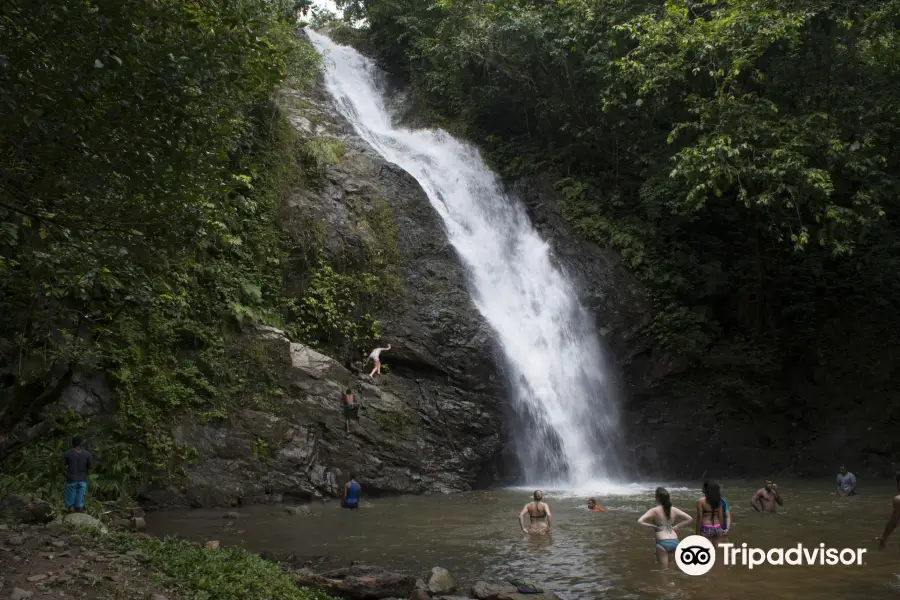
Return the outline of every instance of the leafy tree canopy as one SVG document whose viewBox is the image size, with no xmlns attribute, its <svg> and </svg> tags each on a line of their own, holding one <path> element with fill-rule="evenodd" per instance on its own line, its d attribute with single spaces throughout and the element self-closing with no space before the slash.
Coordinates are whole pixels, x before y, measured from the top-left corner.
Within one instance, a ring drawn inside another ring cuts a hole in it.
<svg viewBox="0 0 900 600">
<path fill-rule="evenodd" d="M 820 399 L 798 387 L 803 380 L 834 395 L 832 405 L 848 407 L 875 394 L 892 400 L 866 406 L 879 419 L 897 418 L 896 357 L 900 302 L 898 211 L 900 163 L 900 77 L 900 2 L 774 0 L 474 0 L 342 0 L 347 17 L 366 18 L 359 32 L 387 68 L 407 76 L 423 105 L 436 120 L 480 144 L 497 168 L 509 177 L 538 174 L 554 178 L 570 221 L 583 236 L 616 248 L 653 293 L 658 315 L 648 330 L 662 343 L 693 361 L 704 396 L 732 395 L 747 401 L 732 406 L 775 406 L 784 413 L 820 405 Z"/>
</svg>

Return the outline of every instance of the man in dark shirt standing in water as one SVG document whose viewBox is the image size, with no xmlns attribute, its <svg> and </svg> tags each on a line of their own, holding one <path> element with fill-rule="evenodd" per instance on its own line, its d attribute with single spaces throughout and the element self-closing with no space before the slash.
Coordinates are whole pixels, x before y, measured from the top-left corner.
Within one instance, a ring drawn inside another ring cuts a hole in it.
<svg viewBox="0 0 900 600">
<path fill-rule="evenodd" d="M 757 491 L 750 503 L 757 512 L 772 513 L 776 513 L 776 504 L 783 507 L 783 501 L 778 490 L 777 484 L 771 481 L 766 481 L 765 486 Z"/>
<path fill-rule="evenodd" d="M 79 436 L 75 436 L 72 441 L 72 447 L 64 453 L 64 465 L 66 469 L 65 506 L 68 510 L 76 512 L 85 512 L 85 500 L 89 469 L 93 468 L 94 464 L 92 455 L 81 447 L 83 442 Z"/>
<path fill-rule="evenodd" d="M 848 472 L 845 466 L 841 466 L 836 480 L 838 485 L 839 495 L 843 497 L 855 495 L 856 482 L 856 478 L 853 474 Z"/>
</svg>

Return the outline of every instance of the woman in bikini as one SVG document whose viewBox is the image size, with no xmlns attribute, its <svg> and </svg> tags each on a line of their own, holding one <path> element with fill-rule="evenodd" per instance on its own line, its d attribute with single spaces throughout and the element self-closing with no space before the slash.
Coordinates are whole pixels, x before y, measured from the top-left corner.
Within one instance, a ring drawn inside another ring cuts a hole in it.
<svg viewBox="0 0 900 600">
<path fill-rule="evenodd" d="M 722 525 L 724 522 L 724 514 L 720 488 L 718 483 L 709 483 L 705 486 L 704 495 L 697 502 L 697 535 L 701 535 L 709 539 L 714 539 L 722 536 Z"/>
<path fill-rule="evenodd" d="M 693 521 L 692 517 L 683 511 L 672 506 L 669 493 L 665 488 L 660 487 L 656 489 L 657 506 L 649 510 L 638 519 L 638 524 L 655 528 L 655 549 L 658 563 L 665 569 L 669 567 L 669 560 L 675 561 L 674 554 L 679 542 L 677 531 L 679 527 Z M 681 522 L 675 522 L 680 518 Z"/>
<path fill-rule="evenodd" d="M 370 379 L 377 373 L 380 377 L 381 373 L 381 363 L 380 356 L 382 352 L 391 350 L 391 345 L 389 344 L 385 347 L 378 347 L 371 351 L 368 358 L 374 362 L 374 366 L 372 370 L 369 375 Z"/>
<path fill-rule="evenodd" d="M 543 495 L 540 490 L 536 490 L 533 495 L 533 501 L 525 505 L 518 518 L 519 523 L 524 533 L 548 535 L 550 533 L 552 517 L 549 505 L 542 501 Z M 526 514 L 530 516 L 530 527 L 526 528 L 524 524 L 524 518 Z"/>
</svg>

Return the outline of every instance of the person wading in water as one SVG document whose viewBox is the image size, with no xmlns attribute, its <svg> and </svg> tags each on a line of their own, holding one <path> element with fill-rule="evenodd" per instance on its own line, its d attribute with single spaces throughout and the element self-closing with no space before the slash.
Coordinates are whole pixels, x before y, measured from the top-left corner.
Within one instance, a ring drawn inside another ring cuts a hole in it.
<svg viewBox="0 0 900 600">
<path fill-rule="evenodd" d="M 721 535 L 727 536 L 731 529 L 731 511 L 725 498 L 721 496 L 721 503 L 723 512 L 722 531 Z M 704 480 L 702 489 L 704 496 L 706 496 L 709 483 Z M 722 492 L 721 485 L 720 486 L 720 496 Z"/>
<path fill-rule="evenodd" d="M 839 496 L 844 497 L 856 495 L 855 489 L 857 484 L 855 475 L 847 471 L 846 466 L 841 466 L 836 480 L 839 492 Z"/>
<path fill-rule="evenodd" d="M 356 418 L 358 421 L 360 405 L 355 400 L 355 396 L 352 390 L 348 388 L 345 391 L 342 398 L 345 421 L 346 432 L 349 433 L 349 427 L 351 418 Z"/>
<path fill-rule="evenodd" d="M 341 507 L 349 509 L 358 509 L 361 490 L 361 486 L 355 479 L 355 475 L 351 473 L 347 484 L 345 484 L 344 491 L 344 495 L 341 502 Z"/>
<path fill-rule="evenodd" d="M 668 491 L 662 487 L 658 487 L 655 494 L 657 506 L 649 510 L 638 519 L 638 524 L 655 528 L 655 549 L 657 560 L 664 569 L 668 568 L 669 560 L 675 561 L 674 554 L 677 548 L 679 540 L 677 531 L 679 527 L 693 521 L 692 517 L 683 511 L 673 506 Z M 681 522 L 675 522 L 680 518 Z"/>
<path fill-rule="evenodd" d="M 759 489 L 751 500 L 751 504 L 757 512 L 772 513 L 776 513 L 776 504 L 783 507 L 783 500 L 779 493 L 777 484 L 767 479 L 763 488 Z"/>
<path fill-rule="evenodd" d="M 533 494 L 533 501 L 525 505 L 518 517 L 519 525 L 524 533 L 537 534 L 541 534 L 546 535 L 550 533 L 552 522 L 552 516 L 549 505 L 542 501 L 543 495 L 540 490 L 536 490 Z M 526 514 L 530 517 L 530 527 L 526 528 L 524 524 L 524 518 Z"/>
<path fill-rule="evenodd" d="M 704 492 L 704 496 L 697 500 L 696 531 L 697 535 L 701 535 L 709 539 L 713 539 L 719 537 L 722 533 L 722 524 L 724 521 L 723 509 L 719 485 L 716 483 L 708 483 Z"/>
<path fill-rule="evenodd" d="M 898 471 L 895 476 L 896 487 L 898 494 L 893 497 L 892 502 L 892 514 L 885 526 L 882 536 L 878 540 L 878 546 L 880 550 L 884 550 L 888 539 L 895 529 L 900 521 L 900 471 Z"/>
<path fill-rule="evenodd" d="M 378 347 L 371 351 L 368 358 L 374 361 L 374 367 L 368 376 L 371 378 L 376 374 L 381 375 L 381 364 L 380 355 L 383 351 L 387 351 L 391 350 L 391 345 L 389 344 L 385 347 Z"/>
</svg>

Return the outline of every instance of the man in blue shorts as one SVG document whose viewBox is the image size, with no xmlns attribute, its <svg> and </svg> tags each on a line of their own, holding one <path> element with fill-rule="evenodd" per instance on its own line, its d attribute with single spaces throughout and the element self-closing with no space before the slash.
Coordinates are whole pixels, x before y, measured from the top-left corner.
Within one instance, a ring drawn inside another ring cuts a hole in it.
<svg viewBox="0 0 900 600">
<path fill-rule="evenodd" d="M 93 468 L 94 464 L 92 455 L 86 450 L 82 448 L 82 440 L 79 436 L 75 436 L 72 441 L 72 447 L 64 453 L 63 458 L 66 471 L 65 503 L 67 510 L 75 512 L 85 512 L 85 501 L 89 469 Z"/>
</svg>

